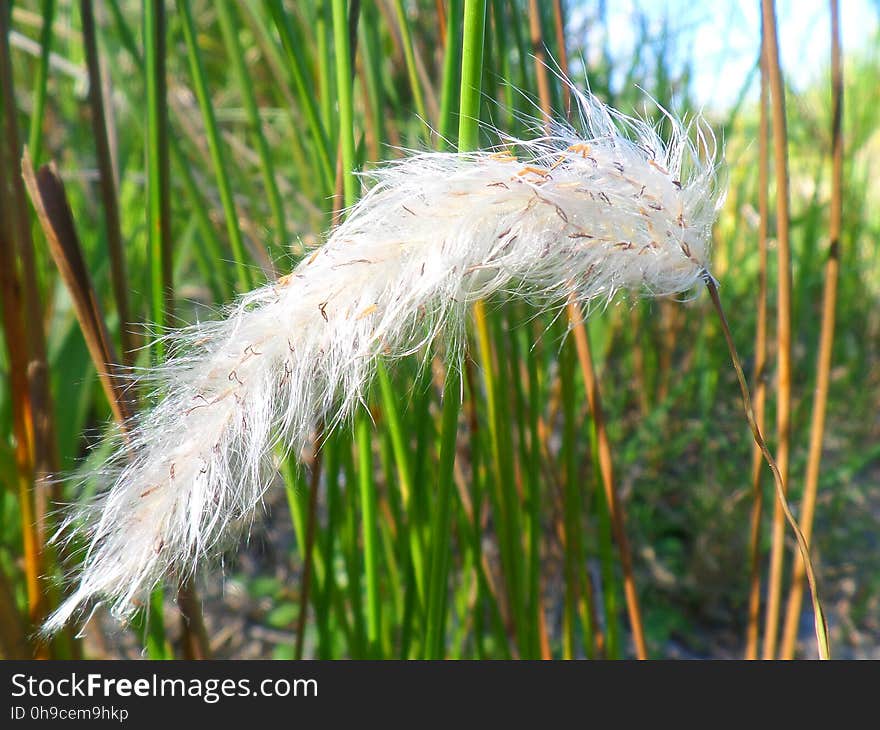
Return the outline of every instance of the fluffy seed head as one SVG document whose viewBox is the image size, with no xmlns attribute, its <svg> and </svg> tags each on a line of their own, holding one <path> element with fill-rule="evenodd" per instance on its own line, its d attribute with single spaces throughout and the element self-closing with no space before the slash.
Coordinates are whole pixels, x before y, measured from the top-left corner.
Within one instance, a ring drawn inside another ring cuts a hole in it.
<svg viewBox="0 0 880 730">
<path fill-rule="evenodd" d="M 623 289 L 662 295 L 687 292 L 708 272 L 710 231 L 721 196 L 717 185 L 714 140 L 699 121 L 689 129 L 667 114 L 671 134 L 665 142 L 651 126 L 620 114 L 574 88 L 584 132 L 556 123 L 549 134 L 529 140 L 508 139 L 502 149 L 466 153 L 415 153 L 370 172 L 373 184 L 321 247 L 310 254 L 289 274 L 239 298 L 218 321 L 200 323 L 165 336 L 171 352 L 168 362 L 146 375 L 156 385 L 154 403 L 131 420 L 106 464 L 94 476 L 104 487 L 97 500 L 69 518 L 63 532 L 82 524 L 88 544 L 76 590 L 46 623 L 46 632 L 56 631 L 92 598 L 106 601 L 124 619 L 164 574 L 188 575 L 247 525 L 275 473 L 273 456 L 278 444 L 299 454 L 319 420 L 332 427 L 349 416 L 361 400 L 379 357 L 398 358 L 417 351 L 444 331 L 454 356 L 469 303 L 500 293 L 527 297 L 538 306 L 551 306 L 573 295 L 582 303 L 607 300 Z"/>
</svg>

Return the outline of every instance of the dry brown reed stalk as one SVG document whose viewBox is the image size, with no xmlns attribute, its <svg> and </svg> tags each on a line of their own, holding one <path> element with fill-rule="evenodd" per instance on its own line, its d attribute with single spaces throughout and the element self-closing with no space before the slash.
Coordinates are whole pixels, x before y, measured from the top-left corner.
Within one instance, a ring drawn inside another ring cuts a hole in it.
<svg viewBox="0 0 880 730">
<path fill-rule="evenodd" d="M 104 317 L 85 262 L 63 183 L 53 164 L 42 166 L 36 174 L 26 149 L 22 161 L 22 176 L 48 243 L 49 249 L 61 277 L 71 297 L 78 322 L 115 420 L 123 431 L 134 410 L 133 394 L 125 388 L 125 382 L 118 358 L 107 330 Z M 178 599 L 182 620 L 182 640 L 184 657 L 190 659 L 204 659 L 210 656 L 209 646 L 197 594 L 190 581 L 186 580 L 180 587 Z"/>
<path fill-rule="evenodd" d="M 552 660 L 552 653 L 550 648 L 549 635 L 547 625 L 545 611 L 543 609 L 538 612 L 538 628 L 539 638 L 540 656 L 542 660 Z"/>
<path fill-rule="evenodd" d="M 33 471 L 33 428 L 27 378 L 27 355 L 24 332 L 22 290 L 17 268 L 12 235 L 8 229 L 9 217 L 6 210 L 8 199 L 5 181 L 5 156 L 0 149 L 0 296 L 2 300 L 3 325 L 9 365 L 9 386 L 15 442 L 16 479 L 22 531 L 25 583 L 31 620 L 39 619 L 41 596 L 39 577 L 41 573 L 40 546 L 35 527 L 32 487 Z"/>
<path fill-rule="evenodd" d="M 57 457 L 43 321 L 32 236 L 22 180 L 15 171 L 21 148 L 19 135 L 9 40 L 9 15 L 7 6 L 0 10 L 0 86 L 2 94 L 5 143 L 5 162 L 0 158 L 0 195 L 6 197 L 2 218 L 6 222 L 3 266 L 17 288 L 20 306 L 13 304 L 10 319 L 21 322 L 21 330 L 13 327 L 9 349 L 21 348 L 27 385 L 27 407 L 22 400 L 19 410 L 21 436 L 29 435 L 17 448 L 30 450 L 29 459 L 20 458 L 20 494 L 31 621 L 41 623 L 48 607 L 47 592 L 42 589 L 42 577 L 47 567 L 44 563 L 47 507 L 52 496 L 57 496 L 57 485 L 53 488 L 51 475 L 57 471 Z M 19 368 L 23 364 L 17 353 L 15 360 Z"/>
<path fill-rule="evenodd" d="M 769 155 L 768 126 L 769 86 L 766 59 L 766 50 L 762 45 L 760 60 L 761 89 L 759 119 L 759 182 L 758 186 L 759 208 L 759 227 L 758 232 L 759 266 L 758 296 L 756 317 L 755 356 L 753 378 L 755 418 L 759 429 L 763 431 L 765 426 L 766 397 L 767 335 L 767 277 L 768 261 L 767 238 L 769 209 L 768 200 Z M 752 505 L 750 520 L 750 573 L 745 658 L 751 660 L 758 659 L 761 581 L 761 552 L 760 545 L 763 504 L 762 476 L 763 468 L 763 454 L 756 443 L 753 448 L 751 471 Z"/>
<path fill-rule="evenodd" d="M 554 25 L 556 36 L 556 43 L 559 50 L 559 62 L 560 70 L 564 78 L 569 78 L 565 36 L 565 15 L 562 0 L 553 0 L 553 9 Z M 564 84 L 562 86 L 563 100 L 563 110 L 566 116 L 570 116 L 571 108 L 571 90 L 568 85 Z"/>
<path fill-rule="evenodd" d="M 180 584 L 177 594 L 177 600 L 180 613 L 181 629 L 181 642 L 183 658 L 187 660 L 205 660 L 211 658 L 210 644 L 201 609 L 201 604 L 191 576 L 187 576 Z"/>
<path fill-rule="evenodd" d="M 549 80 L 546 70 L 546 56 L 541 25 L 540 12 L 537 0 L 529 0 L 528 7 L 530 40 L 537 73 L 537 82 L 540 104 L 546 125 L 550 123 L 551 116 L 551 100 Z M 565 56 L 564 49 L 560 47 L 560 58 Z"/>
<path fill-rule="evenodd" d="M 445 47 L 446 42 L 447 24 L 446 13 L 443 0 L 435 0 L 435 7 L 437 18 L 439 33 L 439 47 Z"/>
<path fill-rule="evenodd" d="M 829 232 L 830 238 L 828 258 L 825 267 L 822 315 L 815 390 L 804 492 L 799 515 L 806 543 L 810 544 L 815 511 L 827 405 L 835 325 L 837 290 L 840 261 L 840 245 L 842 212 L 843 160 L 842 116 L 843 110 L 843 75 L 840 44 L 839 11 L 837 0 L 830 0 L 831 26 L 831 74 L 832 108 L 831 136 L 832 168 Z M 803 560 L 796 554 L 786 612 L 780 655 L 782 659 L 794 659 L 803 595 L 805 570 Z"/>
<path fill-rule="evenodd" d="M 73 303 L 75 312 L 89 352 L 115 420 L 122 428 L 133 412 L 132 395 L 126 392 L 118 358 L 106 327 L 105 319 L 86 265 L 63 184 L 53 164 L 41 166 L 38 172 L 34 171 L 27 149 L 22 160 L 22 176 L 47 241 L 49 250 Z"/>
<path fill-rule="evenodd" d="M 774 0 L 762 0 L 762 36 L 766 49 L 771 101 L 776 182 L 777 232 L 777 397 L 776 405 L 777 460 L 783 496 L 787 493 L 789 471 L 790 439 L 792 350 L 791 341 L 791 264 L 789 230 L 789 186 L 787 152 L 788 147 L 783 78 L 780 65 Z M 774 509 L 769 577 L 768 578 L 763 655 L 764 659 L 773 659 L 776 654 L 783 573 L 785 517 L 782 502 L 777 499 Z"/>
<path fill-rule="evenodd" d="M 632 567 L 631 551 L 625 529 L 625 522 L 614 479 L 610 442 L 606 429 L 599 385 L 597 381 L 585 325 L 580 309 L 574 301 L 570 300 L 567 306 L 569 326 L 574 336 L 578 358 L 596 431 L 600 470 L 612 524 L 613 534 L 618 547 L 624 580 L 624 591 L 637 659 L 647 659 L 647 650 L 641 613 Z M 549 122 L 551 115 L 548 71 L 544 55 L 539 12 L 536 0 L 530 0 L 529 5 L 530 28 L 541 107 L 545 120 Z M 559 52 L 560 57 L 564 59 L 566 55 L 563 34 Z M 562 20 L 561 9 L 558 18 Z"/>
<path fill-rule="evenodd" d="M 814 625 L 819 659 L 830 659 L 830 648 L 828 640 L 827 627 L 819 598 L 817 585 L 807 542 L 797 522 L 791 512 L 786 498 L 782 476 L 776 461 L 773 457 L 757 424 L 746 380 L 714 279 L 706 272 L 704 278 L 712 302 L 718 316 L 740 387 L 745 414 L 755 440 L 773 474 L 776 493 L 776 501 L 794 533 L 800 554 L 804 562 L 807 579 L 809 583 L 814 612 Z"/>
<path fill-rule="evenodd" d="M 95 32 L 95 24 L 92 0 L 81 0 L 80 7 L 82 30 L 89 80 L 89 92 L 88 96 L 99 174 L 99 180 L 104 214 L 112 284 L 119 324 L 122 364 L 130 364 L 135 345 L 129 314 L 128 286 L 113 161 L 110 147 L 99 57 Z"/>
<path fill-rule="evenodd" d="M 612 452 L 605 422 L 600 390 L 594 367 L 588 338 L 579 311 L 576 319 L 571 319 L 574 326 L 578 321 L 581 325 L 572 327 L 591 412 L 595 423 L 599 463 L 606 500 L 611 518 L 613 535 L 618 548 L 623 576 L 625 598 L 637 659 L 647 659 L 647 650 L 640 606 L 634 576 L 631 550 L 626 532 L 624 511 L 619 499 L 613 472 Z"/>
</svg>

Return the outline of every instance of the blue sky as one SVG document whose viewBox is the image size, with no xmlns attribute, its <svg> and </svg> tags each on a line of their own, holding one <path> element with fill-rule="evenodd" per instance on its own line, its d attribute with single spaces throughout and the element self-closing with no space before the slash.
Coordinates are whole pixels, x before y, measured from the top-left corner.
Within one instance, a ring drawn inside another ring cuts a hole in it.
<svg viewBox="0 0 880 730">
<path fill-rule="evenodd" d="M 654 30 L 660 29 L 664 18 L 669 18 L 671 29 L 681 38 L 680 49 L 689 50 L 694 62 L 694 90 L 698 102 L 709 108 L 723 108 L 732 102 L 745 80 L 757 57 L 760 29 L 759 0 L 719 0 L 700 2 L 693 0 L 607 0 L 608 44 L 613 57 L 626 60 L 636 40 L 633 19 L 636 12 L 647 15 Z M 829 0 L 777 0 L 780 53 L 787 80 L 800 90 L 819 76 L 828 63 L 830 44 Z M 840 0 L 841 26 L 844 49 L 862 48 L 876 38 L 880 8 L 879 0 Z M 596 8 L 592 0 L 579 9 L 572 7 L 573 21 L 579 11 Z M 753 86 L 752 94 L 757 95 L 757 86 Z"/>
</svg>

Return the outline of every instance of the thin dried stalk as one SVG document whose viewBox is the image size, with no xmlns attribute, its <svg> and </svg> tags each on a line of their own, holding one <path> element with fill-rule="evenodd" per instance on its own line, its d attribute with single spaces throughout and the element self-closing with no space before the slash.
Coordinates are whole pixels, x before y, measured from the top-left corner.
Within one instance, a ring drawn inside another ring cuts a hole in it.
<svg viewBox="0 0 880 730">
<path fill-rule="evenodd" d="M 759 134 L 759 228 L 758 232 L 759 266 L 757 313 L 757 325 L 755 339 L 755 358 L 753 378 L 755 417 L 758 428 L 763 431 L 765 424 L 766 396 L 767 336 L 767 277 L 768 261 L 767 238 L 769 212 L 768 199 L 769 158 L 768 127 L 769 85 L 767 76 L 766 49 L 762 48 L 760 64 L 761 72 L 761 88 Z M 751 558 L 749 588 L 748 617 L 745 658 L 753 660 L 758 658 L 761 580 L 761 557 L 760 542 L 763 505 L 762 475 L 763 469 L 763 457 L 760 449 L 756 443 L 753 448 L 751 474 L 753 501 L 750 520 L 750 554 Z"/>
<path fill-rule="evenodd" d="M 201 604 L 191 575 L 182 581 L 177 594 L 177 600 L 180 613 L 181 625 L 181 640 L 183 652 L 183 658 L 189 660 L 205 660 L 211 658 L 210 644 L 203 618 Z"/>
<path fill-rule="evenodd" d="M 766 49 L 772 107 L 775 170 L 777 186 L 777 387 L 776 427 L 777 431 L 777 460 L 783 496 L 787 493 L 789 469 L 791 398 L 791 265 L 789 231 L 789 190 L 784 86 L 779 58 L 774 0 L 762 0 L 763 39 Z M 783 573 L 785 519 L 782 502 L 777 501 L 774 510 L 770 564 L 767 593 L 763 655 L 765 659 L 775 658 L 776 652 Z"/>
<path fill-rule="evenodd" d="M 0 84 L 2 95 L 5 141 L 5 164 L 0 159 L 0 195 L 7 198 L 2 217 L 7 223 L 4 268 L 8 266 L 11 278 L 18 283 L 21 309 L 13 305 L 10 318 L 21 322 L 21 331 L 11 331 L 22 338 L 11 340 L 7 345 L 10 349 L 24 347 L 26 361 L 23 372 L 27 381 L 28 406 L 18 414 L 23 420 L 19 427 L 28 431 L 28 438 L 18 444 L 19 449 L 29 448 L 30 455 L 27 461 L 20 457 L 20 479 L 33 480 L 33 485 L 20 483 L 20 492 L 31 620 L 41 623 L 47 607 L 46 592 L 40 588 L 40 578 L 45 572 L 43 549 L 45 541 L 47 507 L 50 496 L 58 490 L 53 488 L 50 475 L 57 472 L 53 418 L 43 326 L 42 306 L 40 301 L 33 244 L 22 179 L 14 172 L 21 148 L 18 128 L 10 50 L 8 39 L 10 30 L 8 7 L 0 9 Z M 21 265 L 20 278 L 16 276 L 16 252 Z"/>
<path fill-rule="evenodd" d="M 36 174 L 26 151 L 22 163 L 22 175 L 47 240 L 50 252 L 73 302 L 76 315 L 88 349 L 116 422 L 123 428 L 135 409 L 130 394 L 124 386 L 125 380 L 107 330 L 104 317 L 86 265 L 63 184 L 53 164 L 42 166 Z M 189 581 L 185 579 L 177 596 L 182 616 L 184 657 L 190 659 L 204 659 L 211 656 L 197 593 Z"/>
<path fill-rule="evenodd" d="M 537 81 L 540 105 L 545 118 L 548 123 L 551 117 L 551 99 L 549 81 L 546 71 L 546 56 L 542 33 L 539 8 L 537 0 L 528 0 L 530 38 L 537 71 Z"/>
<path fill-rule="evenodd" d="M 569 305 L 569 314 L 573 327 L 573 333 L 592 415 L 595 423 L 600 471 L 606 498 L 612 523 L 612 529 L 620 556 L 626 603 L 637 659 L 647 659 L 647 650 L 640 606 L 634 578 L 631 551 L 625 527 L 625 517 L 618 496 L 613 471 L 612 453 L 605 422 L 600 391 L 594 368 L 589 341 L 577 306 Z"/>
<path fill-rule="evenodd" d="M 796 538 L 800 554 L 803 559 L 810 588 L 814 612 L 814 625 L 819 659 L 830 659 L 830 648 L 828 640 L 827 627 L 819 598 L 817 585 L 808 546 L 803 534 L 789 507 L 784 490 L 784 483 L 778 466 L 768 448 L 756 421 L 746 380 L 733 340 L 731 332 L 722 306 L 714 279 L 706 272 L 705 281 L 711 299 L 720 320 L 723 332 L 740 387 L 745 414 L 754 438 L 774 476 L 777 501 Z"/>
<path fill-rule="evenodd" d="M 435 8 L 437 17 L 439 34 L 439 42 L 441 46 L 445 46 L 447 29 L 446 24 L 446 12 L 445 12 L 443 0 L 435 0 Z"/>
<path fill-rule="evenodd" d="M 805 485 L 801 506 L 800 517 L 806 543 L 810 543 L 815 511 L 827 405 L 834 336 L 838 277 L 840 264 L 840 246 L 842 210 L 843 162 L 842 118 L 843 100 L 843 77 L 841 57 L 838 1 L 830 0 L 831 18 L 831 42 L 832 124 L 831 132 L 832 164 L 829 255 L 826 264 L 817 373 Z M 794 658 L 804 585 L 804 564 L 800 556 L 796 555 L 786 613 L 780 657 L 784 659 Z"/>
<path fill-rule="evenodd" d="M 18 277 L 12 237 L 6 226 L 9 220 L 5 210 L 7 200 L 2 149 L 0 151 L 0 296 L 2 300 L 3 325 L 9 366 L 9 393 L 12 406 L 13 433 L 15 438 L 16 477 L 22 533 L 25 582 L 31 619 L 38 618 L 41 611 L 40 568 L 40 546 L 35 527 L 32 487 L 33 469 L 31 404 L 28 396 L 26 347 L 22 311 L 21 284 Z"/>
<path fill-rule="evenodd" d="M 71 298 L 87 347 L 115 420 L 122 425 L 129 419 L 133 411 L 131 400 L 125 389 L 117 356 L 105 324 L 105 319 L 86 265 L 63 184 L 54 165 L 43 165 L 36 174 L 26 151 L 22 161 L 22 175 L 48 244 L 50 252 Z"/>
<path fill-rule="evenodd" d="M 557 48 L 559 49 L 559 69 L 564 77 L 569 77 L 566 48 L 565 35 L 565 15 L 562 0 L 553 0 L 553 6 L 554 24 L 556 35 Z M 563 109 L 566 115 L 569 115 L 571 111 L 571 91 L 567 85 L 563 85 L 562 89 L 563 99 Z"/>
</svg>

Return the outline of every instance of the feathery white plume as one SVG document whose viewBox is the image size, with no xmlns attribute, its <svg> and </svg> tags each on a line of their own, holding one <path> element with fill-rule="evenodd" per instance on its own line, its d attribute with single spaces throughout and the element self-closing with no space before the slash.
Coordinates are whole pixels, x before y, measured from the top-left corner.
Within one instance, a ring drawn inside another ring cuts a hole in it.
<svg viewBox="0 0 880 730">
<path fill-rule="evenodd" d="M 416 351 L 443 330 L 456 342 L 470 303 L 500 292 L 519 294 L 546 306 L 574 295 L 580 302 L 610 298 L 622 288 L 658 295 L 689 291 L 707 270 L 711 227 L 720 197 L 715 181 L 715 139 L 698 123 L 689 129 L 667 114 L 671 137 L 665 143 L 648 124 L 626 117 L 574 89 L 586 135 L 558 123 L 548 135 L 531 140 L 507 140 L 524 157 L 520 161 L 509 152 L 417 153 L 368 173 L 375 183 L 326 242 L 285 277 L 240 297 L 223 320 L 198 324 L 167 336 L 171 354 L 167 362 L 148 375 L 156 383 L 156 404 L 136 416 L 97 479 L 105 488 L 97 501 L 67 523 L 85 519 L 89 545 L 75 592 L 48 620 L 45 631 L 57 631 L 90 599 L 107 600 L 118 617 L 126 617 L 166 571 L 190 574 L 199 560 L 214 553 L 252 513 L 275 474 L 273 451 L 278 442 L 298 453 L 321 418 L 332 427 L 350 415 L 365 392 L 379 356 L 397 358 Z"/>
</svg>

